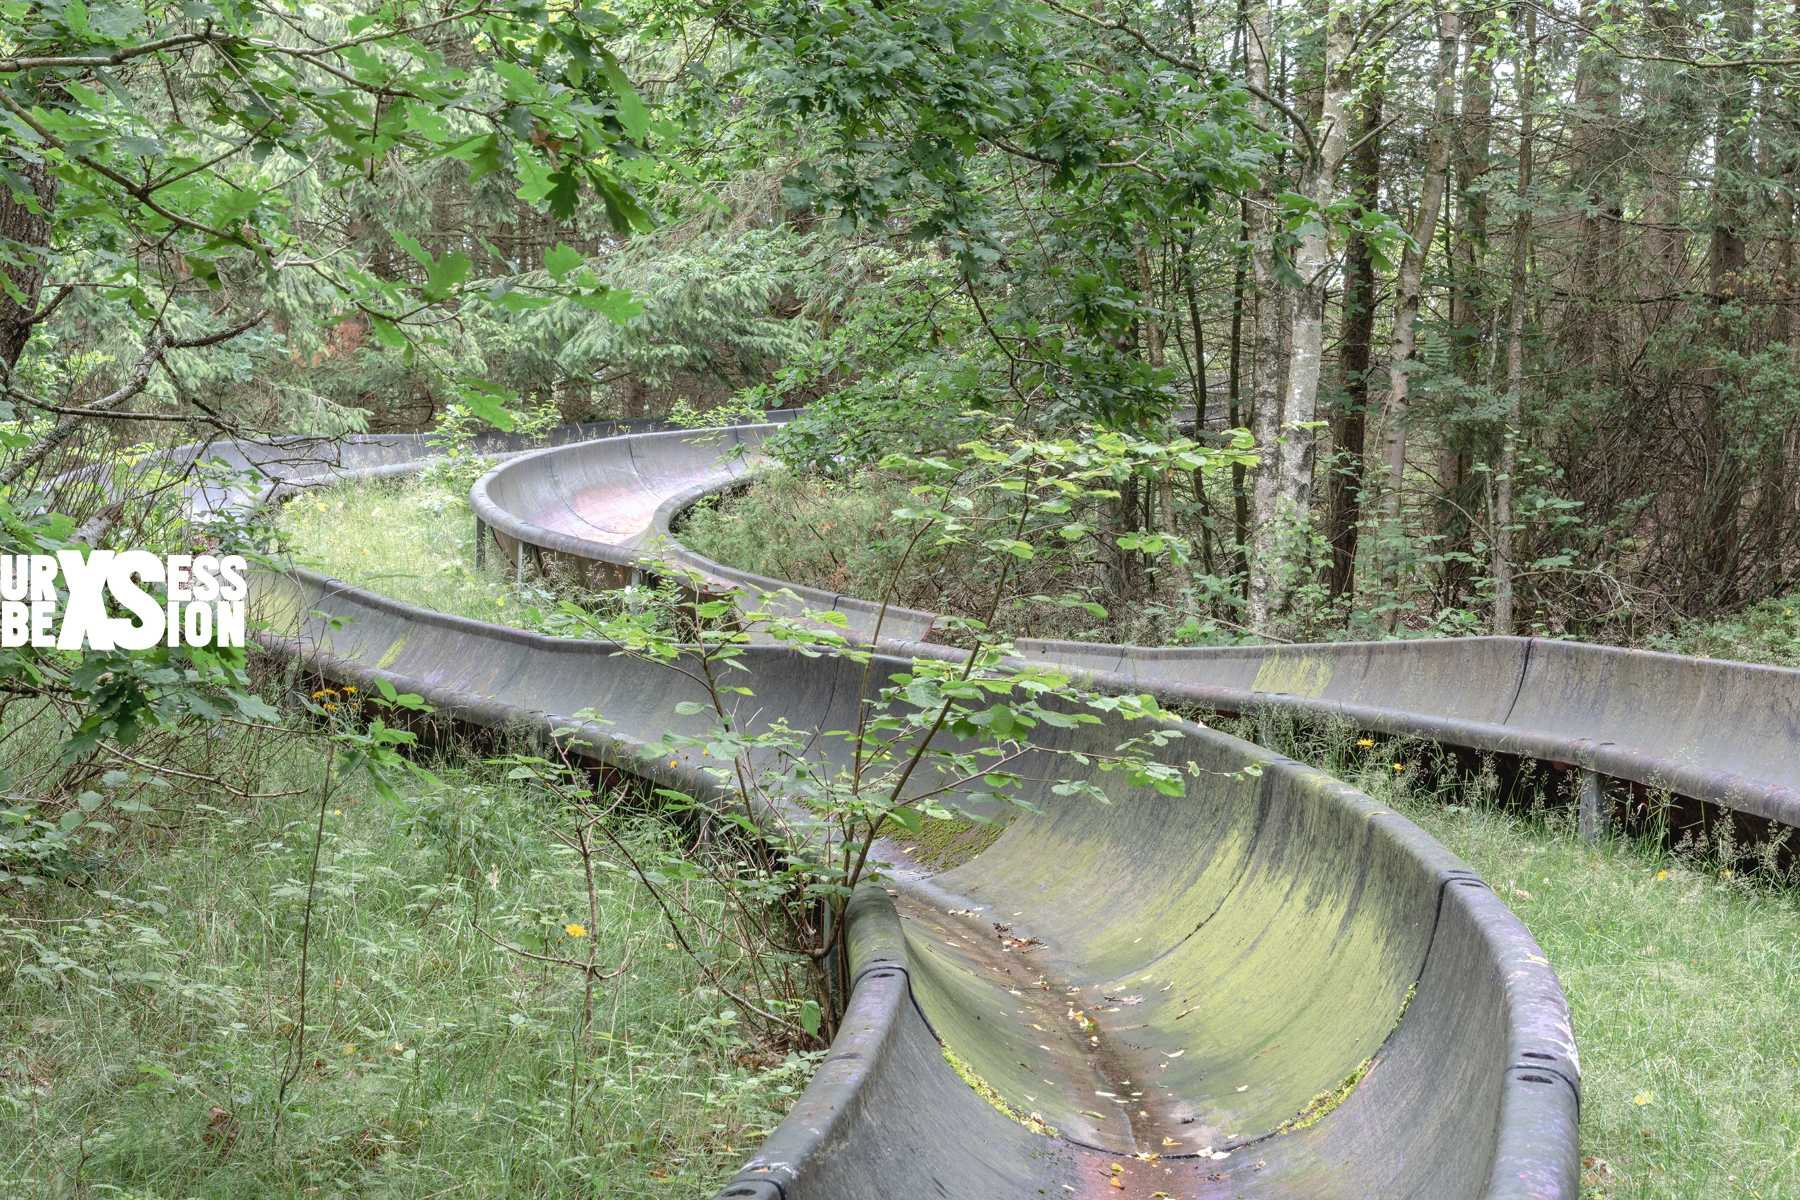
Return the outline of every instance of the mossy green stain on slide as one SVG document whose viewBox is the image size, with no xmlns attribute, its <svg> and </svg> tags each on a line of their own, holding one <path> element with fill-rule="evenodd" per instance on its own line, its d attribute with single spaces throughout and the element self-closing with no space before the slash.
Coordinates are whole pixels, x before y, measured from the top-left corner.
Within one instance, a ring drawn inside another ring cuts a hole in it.
<svg viewBox="0 0 1800 1200">
<path fill-rule="evenodd" d="M 376 669 L 383 670 L 392 666 L 400 657 L 412 640 L 412 631 L 410 627 L 405 632 L 395 638 L 376 664 Z"/>
<path fill-rule="evenodd" d="M 1034 1132 L 1053 1137 L 1057 1136 L 1058 1131 L 1044 1123 L 1035 1112 L 1023 1113 L 1013 1108 L 967 1063 L 956 1055 L 948 1046 L 942 1046 L 942 1055 L 953 1071 L 983 1099 L 998 1111 Z"/>
<path fill-rule="evenodd" d="M 1169 755 L 1201 766 L 1185 797 L 1138 795 L 1104 806 L 1085 799 L 1059 800 L 1012 823 L 991 848 L 938 882 L 982 906 L 981 920 L 1020 922 L 1017 932 L 1041 932 L 1049 945 L 1003 964 L 1031 970 L 1021 999 L 1002 989 L 980 926 L 943 916 L 909 926 L 916 993 L 939 1034 L 1011 1105 L 1034 1107 L 1069 1136 L 1120 1152 L 1188 1152 L 1272 1133 L 1337 1092 L 1382 1045 L 1418 976 L 1431 935 L 1436 885 L 1367 814 L 1375 806 L 1341 783 L 1313 774 L 1236 778 L 1219 770 L 1251 749 L 1224 734 L 1191 727 Z M 1058 1036 L 1022 1038 L 1020 1009 L 1033 1010 L 1032 982 L 1041 972 L 1059 1003 L 1053 1022 L 1025 1016 Z M 1141 1094 L 1126 1113 L 1115 1105 L 1123 1077 Z M 1067 1008 L 1097 1023 L 1077 1031 Z"/>
<path fill-rule="evenodd" d="M 1332 680 L 1334 669 L 1332 660 L 1326 656 L 1313 654 L 1303 650 L 1281 650 L 1270 654 L 1261 665 L 1253 685 L 1253 691 L 1313 698 L 1321 697 Z"/>
<path fill-rule="evenodd" d="M 292 636 L 298 631 L 307 613 L 304 590 L 286 576 L 266 570 L 256 570 L 248 575 L 250 617 L 272 633 L 281 636 Z"/>
<path fill-rule="evenodd" d="M 1087 1035 L 1053 1006 L 1061 991 L 1046 993 L 1037 983 L 1036 954 L 998 952 L 996 937 L 979 944 L 972 925 L 908 906 L 906 926 L 906 954 L 913 993 L 949 1052 L 993 1094 L 987 1098 L 1020 1112 L 1037 1111 L 1069 1137 L 1126 1151 L 1133 1149 L 1126 1121 L 1115 1118 L 1095 1122 L 1080 1110 L 1094 1107 L 1093 1092 L 1110 1087 L 1106 1076 L 1092 1065 L 1084 1043 Z"/>
</svg>

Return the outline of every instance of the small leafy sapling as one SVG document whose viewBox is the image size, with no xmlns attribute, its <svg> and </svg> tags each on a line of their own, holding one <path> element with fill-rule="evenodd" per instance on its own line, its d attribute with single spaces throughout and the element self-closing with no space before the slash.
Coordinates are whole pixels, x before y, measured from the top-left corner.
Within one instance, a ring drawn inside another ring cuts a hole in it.
<svg viewBox="0 0 1800 1200">
<path fill-rule="evenodd" d="M 667 610 L 602 618 L 567 605 L 562 617 L 632 657 L 660 665 L 690 680 L 700 697 L 676 704 L 676 714 L 706 723 L 668 732 L 639 751 L 673 778 L 684 758 L 707 781 L 705 788 L 659 788 L 664 804 L 718 822 L 730 844 L 699 848 L 677 862 L 627 861 L 679 930 L 687 914 L 678 914 L 672 882 L 701 871 L 732 895 L 747 992 L 741 1003 L 769 1028 L 826 1040 L 833 1036 L 849 991 L 845 911 L 858 884 L 882 877 L 877 845 L 894 832 L 918 833 L 926 819 L 991 821 L 995 811 L 1032 808 L 1027 785 L 1045 785 L 1053 795 L 1109 800 L 1094 776 L 1116 772 L 1125 785 L 1182 795 L 1183 774 L 1156 753 L 1180 733 L 1160 724 L 1103 752 L 1058 749 L 1033 736 L 1039 731 L 1099 725 L 1105 716 L 1156 721 L 1165 715 L 1150 696 L 1106 696 L 1074 689 L 1066 672 L 1014 658 L 1011 643 L 993 630 L 993 616 L 946 623 L 974 646 L 962 655 L 914 657 L 899 670 L 884 667 L 867 643 L 851 642 L 842 612 L 809 609 L 793 592 L 741 588 L 721 597 L 714 582 L 680 563 L 656 562 L 652 569 L 678 586 L 666 592 Z M 907 550 L 974 537 L 1000 568 L 995 607 L 1016 564 L 1032 560 L 1044 516 L 1058 518 L 1057 537 L 1088 536 L 1069 528 L 1076 504 L 1105 494 L 1117 461 L 1075 446 L 1022 440 L 1006 446 L 976 445 L 965 463 L 922 461 L 916 502 L 895 515 L 916 525 Z M 862 699 L 851 728 L 800 729 L 760 708 L 751 656 L 757 642 L 862 666 Z M 799 966 L 808 981 L 796 1007 L 783 967 Z M 868 638 L 879 645 L 887 598 Z M 985 509 L 975 491 L 1002 498 Z M 1047 762 L 1074 768 L 1044 775 Z"/>
</svg>

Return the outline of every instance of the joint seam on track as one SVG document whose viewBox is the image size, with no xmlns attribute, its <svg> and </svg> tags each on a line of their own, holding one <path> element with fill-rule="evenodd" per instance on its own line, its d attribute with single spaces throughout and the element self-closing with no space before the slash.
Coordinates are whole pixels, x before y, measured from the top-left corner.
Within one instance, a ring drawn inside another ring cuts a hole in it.
<svg viewBox="0 0 1800 1200">
<path fill-rule="evenodd" d="M 1538 640 L 1534 637 L 1527 639 L 1519 670 L 1514 692 L 1505 714 L 1500 721 L 1501 726 L 1510 723 L 1512 714 L 1516 706 L 1529 670 L 1533 651 Z"/>
</svg>

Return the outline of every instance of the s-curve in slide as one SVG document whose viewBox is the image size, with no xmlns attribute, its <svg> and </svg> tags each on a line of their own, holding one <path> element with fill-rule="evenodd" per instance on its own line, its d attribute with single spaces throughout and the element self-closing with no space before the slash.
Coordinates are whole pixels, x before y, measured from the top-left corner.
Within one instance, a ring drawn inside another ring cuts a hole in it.
<svg viewBox="0 0 1800 1200">
<path fill-rule="evenodd" d="M 1162 648 L 1019 640 L 1020 655 L 1056 663 L 1100 687 L 1154 693 L 1161 701 L 1238 712 L 1275 708 L 1343 719 L 1364 730 L 1426 738 L 1439 744 L 1550 762 L 1713 804 L 1780 824 L 1800 826 L 1800 671 L 1549 639 L 1484 637 L 1258 647 Z M 935 615 L 763 578 L 710 561 L 680 545 L 670 524 L 700 497 L 741 485 L 747 472 L 764 461 L 758 447 L 779 425 L 770 423 L 704 435 L 673 433 L 585 442 L 523 455 L 498 467 L 476 485 L 472 498 L 477 513 L 509 551 L 523 543 L 585 561 L 644 571 L 668 562 L 731 586 L 794 591 L 805 608 L 839 610 L 853 633 L 888 641 L 907 651 L 930 638 Z"/>
<path fill-rule="evenodd" d="M 1020 814 L 979 855 L 943 874 L 908 871 L 856 894 L 849 926 L 855 987 L 844 1025 L 814 1080 L 781 1126 L 720 1194 L 733 1200 L 1079 1196 L 1431 1198 L 1577 1196 L 1580 1070 L 1559 982 L 1527 930 L 1470 870 L 1405 819 L 1318 771 L 1194 723 L 1171 722 L 1177 736 L 1155 753 L 1190 776 L 1184 798 L 1123 787 L 1113 773 L 1092 773 L 1110 804 L 1027 785 L 1038 814 Z M 303 571 L 258 576 L 255 600 L 271 646 L 342 682 L 382 679 L 422 695 L 447 716 L 577 741 L 589 757 L 692 792 L 711 786 L 698 762 L 635 754 L 668 730 L 699 730 L 681 702 L 701 698 L 685 677 L 595 643 L 551 638 L 416 609 Z M 744 578 L 683 551 L 666 533 L 680 508 L 753 472 L 766 426 L 719 431 L 636 434 L 524 453 L 492 471 L 474 490 L 476 512 L 510 553 L 564 554 L 621 575 L 680 560 L 727 584 Z M 793 728 L 850 728 L 868 689 L 905 669 L 932 626 L 929 614 L 889 614 L 870 676 L 849 660 L 803 658 L 775 645 L 748 648 L 754 698 L 739 699 L 747 726 L 782 718 Z M 1272 677 L 1249 672 L 1252 693 L 1342 705 L 1340 666 L 1270 656 Z M 1030 648 L 1106 682 L 1126 678 L 1135 652 L 1116 647 Z M 1050 733 L 1041 750 L 1104 754 L 1139 729 L 1114 719 Z M 874 607 L 852 597 L 823 597 L 872 637 Z M 1051 778 L 1079 769 L 1065 758 L 1021 774 Z M 1180 686 L 1232 688 L 1245 681 L 1240 673 Z"/>
</svg>

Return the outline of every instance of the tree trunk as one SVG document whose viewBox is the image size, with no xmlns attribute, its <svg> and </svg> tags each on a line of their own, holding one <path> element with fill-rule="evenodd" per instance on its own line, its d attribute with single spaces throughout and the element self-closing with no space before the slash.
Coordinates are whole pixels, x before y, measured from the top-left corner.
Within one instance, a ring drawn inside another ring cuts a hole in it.
<svg viewBox="0 0 1800 1200">
<path fill-rule="evenodd" d="M 1452 162 L 1456 192 L 1454 217 L 1446 211 L 1444 231 L 1450 281 L 1449 340 L 1451 363 L 1472 394 L 1483 381 L 1483 361 L 1493 320 L 1484 273 L 1488 249 L 1488 198 L 1480 182 L 1490 169 L 1493 68 L 1488 10 L 1465 10 L 1460 114 L 1456 117 Z M 1473 546 L 1470 514 L 1481 507 L 1472 451 L 1476 426 L 1458 419 L 1441 432 L 1438 453 L 1434 528 L 1438 536 L 1440 601 L 1445 606 L 1460 604 L 1472 569 L 1466 558 Z M 1457 409 L 1467 409 L 1467 397 L 1457 401 Z"/>
<path fill-rule="evenodd" d="M 1274 162 L 1249 198 L 1246 237 L 1250 244 L 1251 271 L 1255 289 L 1253 379 L 1251 430 L 1259 459 L 1252 480 L 1253 511 L 1248 624 L 1255 629 L 1263 628 L 1269 616 L 1276 543 L 1274 523 L 1279 492 L 1282 416 L 1282 394 L 1280 389 L 1282 309 L 1287 296 L 1275 277 Z M 1246 10 L 1246 69 L 1250 84 L 1267 94 L 1270 82 L 1271 23 L 1266 0 L 1254 0 Z"/>
<path fill-rule="evenodd" d="M 51 219 L 59 182 L 42 161 L 35 163 L 13 158 L 12 170 L 36 192 L 37 213 L 16 200 L 12 189 L 0 183 L 0 242 L 19 246 L 21 262 L 1 267 L 25 300 L 22 304 L 0 289 L 0 361 L 8 371 L 15 366 L 30 336 L 44 282 L 46 261 L 50 245 Z"/>
<path fill-rule="evenodd" d="M 1518 440 L 1521 432 L 1524 361 L 1524 328 L 1531 228 L 1530 195 L 1534 131 L 1536 8 L 1525 8 L 1525 31 L 1517 68 L 1520 123 L 1517 192 L 1518 211 L 1514 217 L 1511 284 L 1507 349 L 1507 384 L 1500 467 L 1495 484 L 1493 573 L 1495 580 L 1493 632 L 1496 636 L 1511 636 L 1514 630 L 1513 502 Z"/>
<path fill-rule="evenodd" d="M 1247 255 L 1240 250 L 1234 280 L 1228 371 L 1228 422 L 1232 429 L 1242 429 L 1242 331 L 1248 266 Z M 1250 518 L 1246 467 L 1235 461 L 1232 466 L 1232 484 L 1235 552 L 1233 570 L 1240 578 L 1239 587 L 1247 600 L 1249 582 L 1248 549 Z"/>
<path fill-rule="evenodd" d="M 1323 222 L 1313 222 L 1303 229 L 1294 251 L 1294 270 L 1299 279 L 1293 306 L 1293 335 L 1282 424 L 1287 439 L 1280 460 L 1280 503 L 1288 519 L 1303 523 L 1309 516 L 1312 496 L 1315 434 L 1313 427 L 1323 364 L 1325 304 L 1335 259 Z M 1341 3 L 1328 13 L 1322 104 L 1317 150 L 1304 165 L 1300 189 L 1323 213 L 1339 199 L 1339 176 L 1352 142 L 1350 132 L 1354 79 L 1351 58 L 1355 40 L 1354 12 Z"/>
<path fill-rule="evenodd" d="M 1315 437 L 1313 425 L 1322 370 L 1325 301 L 1335 260 L 1323 220 L 1304 226 L 1293 251 L 1292 268 L 1299 281 L 1292 289 L 1286 313 L 1267 313 L 1263 295 L 1265 280 L 1273 291 L 1274 257 L 1266 235 L 1256 239 L 1255 262 L 1258 286 L 1258 406 L 1254 430 L 1263 460 L 1257 471 L 1255 543 L 1249 618 L 1253 628 L 1262 629 L 1285 600 L 1280 544 L 1283 528 L 1304 528 L 1310 517 Z M 1356 31 L 1354 15 L 1346 5 L 1325 11 L 1326 38 L 1319 84 L 1318 134 L 1306 152 L 1296 189 L 1323 213 L 1338 200 L 1339 176 L 1350 146 L 1349 125 L 1354 78 L 1351 60 Z M 1284 389 L 1264 371 L 1266 325 L 1283 315 L 1292 316 Z M 1253 47 L 1252 70 L 1262 54 Z M 1256 10 L 1266 28 L 1266 9 Z M 1260 68 L 1267 76 L 1265 57 Z"/>
<path fill-rule="evenodd" d="M 1718 101 L 1714 139 L 1711 232 L 1708 261 L 1708 286 L 1713 314 L 1713 355 L 1723 357 L 1747 350 L 1723 309 L 1747 289 L 1749 260 L 1745 236 L 1758 186 L 1752 148 L 1748 78 L 1734 78 L 1724 84 Z M 1705 460 L 1698 516 L 1699 559 L 1689 587 L 1689 611 L 1704 612 L 1736 606 L 1739 599 L 1740 521 L 1745 489 L 1745 470 L 1734 428 L 1732 384 L 1716 366 L 1706 368 L 1699 438 Z M 1748 0 L 1729 0 L 1722 29 L 1728 38 L 1740 43 L 1750 36 L 1754 24 Z"/>
<path fill-rule="evenodd" d="M 1341 394 L 1332 416 L 1333 459 L 1327 479 L 1332 555 L 1326 580 L 1329 597 L 1335 601 L 1350 596 L 1353 590 L 1365 465 L 1365 437 L 1377 283 L 1372 253 L 1365 239 L 1354 235 L 1348 240 L 1344 283 L 1341 363 Z M 1358 144 L 1350 159 L 1350 189 L 1363 211 L 1375 211 L 1379 205 L 1379 132 L 1382 120 L 1382 82 L 1378 77 L 1367 88 L 1355 132 Z"/>
<path fill-rule="evenodd" d="M 1460 16 L 1447 9 L 1439 16 L 1439 56 L 1433 118 L 1412 241 L 1404 250 L 1396 291 L 1394 333 L 1388 356 L 1388 389 L 1383 420 L 1386 485 L 1386 517 L 1397 535 L 1401 520 L 1410 393 L 1407 369 L 1416 347 L 1416 329 L 1425 263 L 1435 237 L 1447 184 L 1457 61 L 1461 29 Z"/>
<path fill-rule="evenodd" d="M 1620 367 L 1616 311 L 1605 295 L 1617 270 L 1621 249 L 1620 229 L 1623 213 L 1618 174 L 1619 93 L 1621 84 L 1617 57 L 1609 44 L 1595 33 L 1600 17 L 1596 0 L 1581 0 L 1579 21 L 1585 36 L 1578 58 L 1574 95 L 1575 109 L 1571 141 L 1572 165 L 1579 191 L 1573 285 L 1575 306 L 1563 317 L 1564 366 L 1591 369 L 1608 385 L 1616 384 Z"/>
<path fill-rule="evenodd" d="M 1467 51 L 1463 69 L 1461 110 L 1455 124 L 1456 222 L 1453 242 L 1450 329 L 1453 354 L 1464 379 L 1473 384 L 1478 378 L 1481 346 L 1488 321 L 1480 268 L 1487 246 L 1488 204 L 1486 191 L 1477 185 L 1490 168 L 1492 97 L 1492 63 L 1488 56 L 1491 42 L 1486 11 L 1475 11 L 1467 24 Z"/>
</svg>

